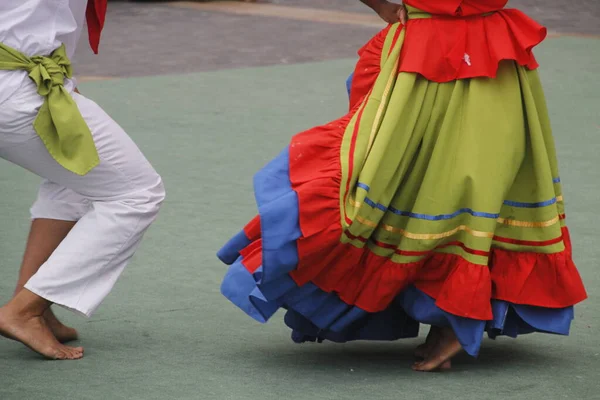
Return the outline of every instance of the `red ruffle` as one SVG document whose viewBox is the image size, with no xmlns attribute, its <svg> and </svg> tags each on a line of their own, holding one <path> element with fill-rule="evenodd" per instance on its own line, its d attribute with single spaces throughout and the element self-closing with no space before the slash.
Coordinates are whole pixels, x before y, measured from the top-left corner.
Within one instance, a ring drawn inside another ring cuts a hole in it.
<svg viewBox="0 0 600 400">
<path fill-rule="evenodd" d="M 358 51 L 359 59 L 356 65 L 352 81 L 350 93 L 350 109 L 356 107 L 360 102 L 369 92 L 373 86 L 381 70 L 381 55 L 385 40 L 391 26 L 388 26 L 376 35 Z"/>
<path fill-rule="evenodd" d="M 246 236 L 250 241 L 254 241 L 260 239 L 261 237 L 261 232 L 260 217 L 261 216 L 257 215 L 244 227 L 244 232 Z"/>
<path fill-rule="evenodd" d="M 585 300 L 587 295 L 580 276 L 572 260 L 570 234 L 565 226 L 562 230 L 562 236 L 565 247 L 565 251 L 553 254 L 521 253 L 498 250 L 493 251 L 490 261 L 494 298 L 511 302 L 517 304 L 523 304 L 553 308 L 562 308 Z"/>
<path fill-rule="evenodd" d="M 468 2 L 452 1 L 437 1 L 425 4 L 414 0 L 406 3 L 434 14 L 434 18 L 409 20 L 399 63 L 399 72 L 419 73 L 429 80 L 437 82 L 446 82 L 458 79 L 481 77 L 495 78 L 500 60 L 513 60 L 519 65 L 534 69 L 539 67 L 531 49 L 546 38 L 546 29 L 516 9 L 501 9 L 506 0 L 492 0 L 485 4 L 472 4 Z M 367 92 L 367 88 L 371 87 L 380 70 L 381 50 L 388 32 L 389 26 L 373 38 L 359 52 L 360 59 L 356 67 L 350 102 L 352 108 Z M 496 10 L 492 15 L 484 16 L 480 14 Z"/>
<path fill-rule="evenodd" d="M 447 82 L 452 80 L 479 77 L 495 77 L 501 60 L 513 60 L 518 64 L 534 70 L 538 65 L 531 49 L 545 39 L 547 30 L 518 10 L 502 10 L 488 16 L 478 16 L 465 18 L 443 17 L 409 20 L 404 44 L 401 53 L 399 71 L 419 73 L 429 80 L 437 82 Z"/>
</svg>

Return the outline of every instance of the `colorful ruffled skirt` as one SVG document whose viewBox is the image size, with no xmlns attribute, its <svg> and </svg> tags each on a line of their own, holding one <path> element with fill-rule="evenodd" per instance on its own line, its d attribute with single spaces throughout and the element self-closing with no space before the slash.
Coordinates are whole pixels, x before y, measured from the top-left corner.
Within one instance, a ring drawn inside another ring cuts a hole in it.
<svg viewBox="0 0 600 400">
<path fill-rule="evenodd" d="M 494 78 L 484 77 L 437 83 L 415 73 L 397 72 L 404 35 L 400 26 L 392 26 L 366 45 L 349 86 L 352 101 L 349 113 L 337 120 L 294 136 L 289 146 L 253 178 L 258 215 L 220 250 L 218 257 L 230 267 L 222 284 L 222 293 L 251 317 L 264 323 L 280 308 L 287 310 L 285 320 L 296 342 L 312 341 L 391 340 L 418 336 L 419 324 L 452 327 L 465 351 L 475 356 L 486 331 L 490 337 L 540 332 L 567 335 L 574 315 L 572 306 L 586 298 L 585 289 L 572 259 L 555 150 L 543 92 L 537 72 L 510 60 L 500 61 Z"/>
</svg>

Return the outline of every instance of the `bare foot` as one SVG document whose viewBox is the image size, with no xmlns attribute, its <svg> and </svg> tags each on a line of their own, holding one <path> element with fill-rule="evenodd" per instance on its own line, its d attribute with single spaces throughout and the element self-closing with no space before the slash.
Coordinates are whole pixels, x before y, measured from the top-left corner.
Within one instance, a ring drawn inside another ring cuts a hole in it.
<svg viewBox="0 0 600 400">
<path fill-rule="evenodd" d="M 455 334 L 451 328 L 441 328 L 441 337 L 434 348 L 423 361 L 415 363 L 412 368 L 416 371 L 429 372 L 439 370 L 449 369 L 451 366 L 451 359 L 463 349 Z"/>
<path fill-rule="evenodd" d="M 425 359 L 429 354 L 435 347 L 441 338 L 442 334 L 441 328 L 436 326 L 431 326 L 430 330 L 428 334 L 425 342 L 417 347 L 414 354 L 416 358 L 421 359 Z"/>
<path fill-rule="evenodd" d="M 44 319 L 41 315 L 33 316 L 23 316 L 14 312 L 9 307 L 5 306 L 0 309 L 0 335 L 21 342 L 31 349 L 49 359 L 62 360 L 71 360 L 83 358 L 83 348 L 79 347 L 75 348 L 60 344 L 49 329 Z"/>
<path fill-rule="evenodd" d="M 52 333 L 60 343 L 66 343 L 72 341 L 78 340 L 78 332 L 73 328 L 67 326 L 60 322 L 56 316 L 50 308 L 42 315 L 48 327 Z"/>
</svg>

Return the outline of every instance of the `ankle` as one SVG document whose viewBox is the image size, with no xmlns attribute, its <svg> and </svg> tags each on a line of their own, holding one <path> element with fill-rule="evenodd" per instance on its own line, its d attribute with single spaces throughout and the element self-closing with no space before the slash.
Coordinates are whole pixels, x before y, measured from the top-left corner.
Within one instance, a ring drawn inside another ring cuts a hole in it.
<svg viewBox="0 0 600 400">
<path fill-rule="evenodd" d="M 5 308 L 13 314 L 23 317 L 34 317 L 41 316 L 49 309 L 51 302 L 26 289 L 22 289 L 9 303 L 6 304 Z"/>
<path fill-rule="evenodd" d="M 19 280 L 19 281 L 17 284 L 13 294 L 13 297 L 16 297 L 24 288 L 24 286 L 26 282 L 27 281 L 23 282 L 21 281 L 23 280 Z"/>
</svg>

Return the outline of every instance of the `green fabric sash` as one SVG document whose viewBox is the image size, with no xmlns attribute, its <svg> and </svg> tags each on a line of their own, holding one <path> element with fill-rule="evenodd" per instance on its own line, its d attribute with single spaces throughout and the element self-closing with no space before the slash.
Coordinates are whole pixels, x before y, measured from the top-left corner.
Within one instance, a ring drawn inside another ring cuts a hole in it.
<svg viewBox="0 0 600 400">
<path fill-rule="evenodd" d="M 406 5 L 404 5 L 408 13 L 408 18 L 409 20 L 418 19 L 427 19 L 435 17 L 431 14 L 421 10 L 415 7 L 410 6 L 405 4 Z M 484 13 L 482 13 L 481 16 L 489 16 L 494 14 L 494 11 L 490 12 Z"/>
<path fill-rule="evenodd" d="M 64 87 L 64 79 L 72 77 L 71 63 L 66 53 L 64 45 L 57 49 L 49 56 L 40 56 L 28 57 L 20 52 L 0 42 L 0 70 L 25 70 L 36 84 L 38 94 L 45 98 L 33 125 L 35 130 L 42 140 L 52 157 L 64 168 L 78 175 L 85 175 L 99 163 L 99 159 L 92 135 L 73 98 Z"/>
</svg>

